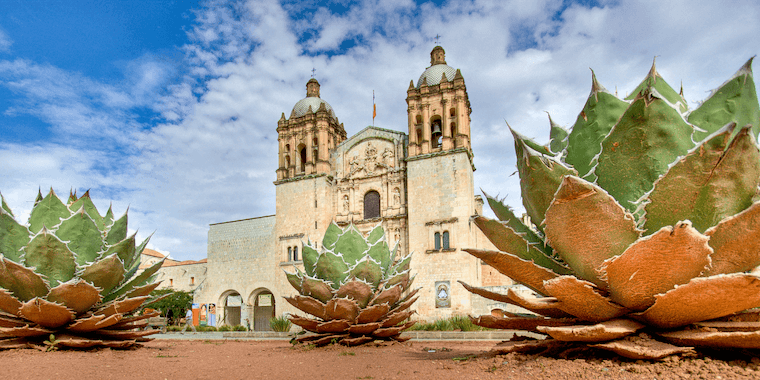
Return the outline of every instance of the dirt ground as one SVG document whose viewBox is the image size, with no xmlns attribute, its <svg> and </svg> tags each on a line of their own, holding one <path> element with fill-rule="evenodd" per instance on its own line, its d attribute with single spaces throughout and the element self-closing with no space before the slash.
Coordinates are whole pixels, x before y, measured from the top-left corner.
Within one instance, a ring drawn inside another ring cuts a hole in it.
<svg viewBox="0 0 760 380">
<path fill-rule="evenodd" d="M 487 355 L 496 342 L 490 341 L 454 342 L 450 341 L 411 341 L 403 343 L 371 344 L 359 347 L 330 346 L 319 348 L 304 346 L 293 347 L 286 341 L 196 341 L 154 340 L 137 349 L 127 350 L 102 349 L 83 351 L 70 350 L 47 352 L 31 349 L 0 351 L 0 366 L 6 379 L 244 379 L 534 379 L 760 379 L 760 358 L 734 353 L 727 357 L 718 352 L 709 357 L 702 354 L 689 358 L 672 357 L 661 361 L 637 361 L 621 359 L 601 353 L 566 359 L 555 359 L 521 354 Z"/>
</svg>

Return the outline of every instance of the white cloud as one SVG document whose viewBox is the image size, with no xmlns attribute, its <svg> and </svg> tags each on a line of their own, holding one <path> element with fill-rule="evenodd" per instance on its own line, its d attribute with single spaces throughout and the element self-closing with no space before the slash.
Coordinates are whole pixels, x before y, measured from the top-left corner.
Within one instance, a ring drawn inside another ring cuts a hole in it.
<svg viewBox="0 0 760 380">
<path fill-rule="evenodd" d="M 187 77 L 170 83 L 175 64 L 148 55 L 125 66 L 125 83 L 105 85 L 75 73 L 25 61 L 0 61 L 0 80 L 23 100 L 4 112 L 32 114 L 51 124 L 59 135 L 93 133 L 107 144 L 95 149 L 70 139 L 58 144 L 0 145 L 0 158 L 24 163 L 0 170 L 0 188 L 11 204 L 32 201 L 38 186 L 67 190 L 70 186 L 91 186 L 99 207 L 107 207 L 107 199 L 115 199 L 114 208 L 123 211 L 130 204 L 130 228 L 139 228 L 143 238 L 156 229 L 150 245 L 180 260 L 205 257 L 208 224 L 274 213 L 274 186 L 277 146 L 276 121 L 305 95 L 305 84 L 315 67 L 323 98 L 330 103 L 350 136 L 370 124 L 374 89 L 378 108 L 377 126 L 407 132 L 406 89 L 428 67 L 433 35 L 440 34 L 448 63 L 463 71 L 472 105 L 472 139 L 476 165 L 475 186 L 492 194 L 501 193 L 516 209 L 520 207 L 519 182 L 514 170 L 513 144 L 504 120 L 521 133 L 546 142 L 549 130 L 546 110 L 558 124 L 571 126 L 590 92 L 590 66 L 608 89 L 630 92 L 647 73 L 653 57 L 658 56 L 658 69 L 674 87 L 683 79 L 687 100 L 701 100 L 759 50 L 759 6 L 751 2 L 616 2 L 593 8 L 550 0 L 538 2 L 465 1 L 416 5 L 410 1 L 360 1 L 338 16 L 307 2 L 281 5 L 275 1 L 253 0 L 232 5 L 216 0 L 197 12 L 186 53 Z M 165 121 L 139 124 L 133 109 L 148 106 L 158 111 Z M 129 154 L 109 152 L 108 141 L 123 145 Z M 345 52 L 338 48 L 347 40 L 357 43 Z"/>
</svg>

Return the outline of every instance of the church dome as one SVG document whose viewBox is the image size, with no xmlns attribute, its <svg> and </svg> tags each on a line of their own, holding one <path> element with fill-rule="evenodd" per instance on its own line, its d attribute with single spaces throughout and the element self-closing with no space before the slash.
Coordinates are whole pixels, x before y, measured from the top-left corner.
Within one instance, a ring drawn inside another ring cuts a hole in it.
<svg viewBox="0 0 760 380">
<path fill-rule="evenodd" d="M 309 111 L 310 106 L 311 108 L 311 112 L 316 113 L 323 103 L 331 117 L 335 117 L 335 114 L 331 106 L 325 101 L 321 99 L 319 94 L 320 86 L 317 80 L 312 77 L 307 83 L 306 87 L 307 89 L 307 97 L 298 101 L 293 108 L 292 115 L 296 117 L 300 117 L 306 115 Z"/>
<path fill-rule="evenodd" d="M 324 104 L 329 114 L 333 117 L 335 117 L 334 111 L 330 105 L 325 101 L 320 98 L 316 97 L 307 97 L 298 101 L 293 108 L 293 114 L 297 117 L 303 116 L 307 114 L 309 107 L 311 106 L 312 113 L 316 113 L 319 108 L 321 104 Z"/>
<path fill-rule="evenodd" d="M 436 85 L 440 83 L 442 78 L 442 75 L 445 74 L 448 81 L 453 80 L 456 74 L 456 69 L 453 68 L 447 65 L 445 59 L 445 51 L 440 45 L 433 48 L 430 54 L 431 58 L 431 66 L 425 70 L 418 80 L 416 87 L 419 88 L 422 84 L 424 78 L 428 86 Z"/>
<path fill-rule="evenodd" d="M 428 86 L 436 85 L 440 83 L 443 74 L 445 74 L 448 81 L 452 81 L 456 73 L 456 69 L 452 68 L 452 67 L 445 64 L 437 64 L 427 68 L 420 77 L 416 85 L 418 89 L 421 85 L 424 78 Z"/>
</svg>

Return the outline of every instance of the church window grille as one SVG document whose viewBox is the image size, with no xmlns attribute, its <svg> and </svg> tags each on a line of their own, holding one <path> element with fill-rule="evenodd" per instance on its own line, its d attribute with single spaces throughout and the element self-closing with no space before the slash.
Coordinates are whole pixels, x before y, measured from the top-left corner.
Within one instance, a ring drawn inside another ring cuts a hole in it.
<svg viewBox="0 0 760 380">
<path fill-rule="evenodd" d="M 434 235 L 434 249 L 436 250 L 440 250 L 441 248 L 441 235 L 439 232 L 435 232 Z"/>
<path fill-rule="evenodd" d="M 380 217 L 380 194 L 376 191 L 373 190 L 366 193 L 364 197 L 364 219 L 368 219 Z"/>
<path fill-rule="evenodd" d="M 442 235 L 442 247 L 445 251 L 446 250 L 450 249 L 449 233 L 448 231 L 444 231 Z"/>
</svg>

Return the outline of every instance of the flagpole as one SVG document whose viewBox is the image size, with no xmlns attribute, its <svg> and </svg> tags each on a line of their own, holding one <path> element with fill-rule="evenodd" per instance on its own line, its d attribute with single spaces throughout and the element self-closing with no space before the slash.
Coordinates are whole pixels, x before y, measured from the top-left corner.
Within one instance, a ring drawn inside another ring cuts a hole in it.
<svg viewBox="0 0 760 380">
<path fill-rule="evenodd" d="M 372 124 L 374 127 L 375 123 L 376 111 L 375 98 L 374 89 L 373 91 L 373 113 Z"/>
</svg>

